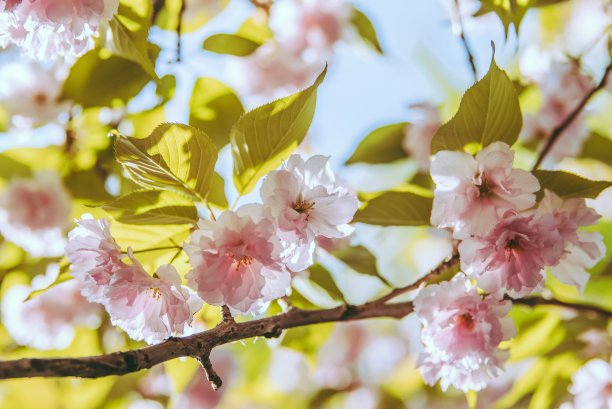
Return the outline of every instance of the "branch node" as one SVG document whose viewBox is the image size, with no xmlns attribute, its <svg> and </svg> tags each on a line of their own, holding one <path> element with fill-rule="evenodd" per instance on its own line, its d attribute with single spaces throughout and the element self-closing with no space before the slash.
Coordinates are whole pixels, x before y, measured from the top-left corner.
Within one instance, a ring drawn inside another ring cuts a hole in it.
<svg viewBox="0 0 612 409">
<path fill-rule="evenodd" d="M 345 319 L 354 315 L 358 313 L 358 308 L 357 310 L 356 306 L 349 304 L 344 304 L 344 309 L 341 315 L 341 319 Z"/>
<path fill-rule="evenodd" d="M 211 385 L 214 390 L 218 390 L 222 385 L 222 380 L 220 376 L 215 371 L 210 360 L 210 350 L 206 350 L 204 354 L 196 358 L 206 373 L 207 379 L 211 384 Z"/>
<path fill-rule="evenodd" d="M 221 312 L 222 322 L 220 323 L 234 323 L 235 321 L 227 305 L 223 305 L 221 308 Z"/>
<path fill-rule="evenodd" d="M 272 338 L 279 338 L 282 333 L 282 329 L 277 325 L 275 325 L 272 329 L 272 330 L 263 334 L 264 337 L 269 339 Z"/>
</svg>

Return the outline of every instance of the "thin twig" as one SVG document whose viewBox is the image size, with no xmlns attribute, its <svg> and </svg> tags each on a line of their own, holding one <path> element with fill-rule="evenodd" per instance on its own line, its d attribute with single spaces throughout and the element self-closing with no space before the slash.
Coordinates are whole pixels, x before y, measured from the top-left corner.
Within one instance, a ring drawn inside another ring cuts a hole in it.
<svg viewBox="0 0 612 409">
<path fill-rule="evenodd" d="M 177 30 L 177 57 L 176 62 L 180 62 L 181 60 L 181 39 L 182 25 L 183 15 L 185 10 L 186 4 L 186 0 L 182 0 L 181 3 L 181 7 L 179 11 L 178 18 L 177 27 L 176 32 Z"/>
<path fill-rule="evenodd" d="M 207 378 L 214 390 L 218 390 L 222 385 L 222 380 L 221 378 L 214 369 L 211 361 L 210 360 L 210 351 L 206 351 L 204 354 L 197 358 L 197 360 L 205 371 Z"/>
<path fill-rule="evenodd" d="M 472 70 L 475 83 L 478 79 L 477 72 L 474 60 L 474 57 L 468 44 L 466 38 L 464 34 L 464 27 L 459 4 L 459 0 L 455 0 L 457 16 L 460 28 L 460 38 L 463 44 L 465 50 L 467 54 L 468 60 Z"/>
<path fill-rule="evenodd" d="M 568 127 L 583 109 L 591 97 L 598 91 L 602 89 L 606 86 L 607 77 L 612 68 L 612 61 L 606 68 L 602 78 L 598 85 L 589 91 L 580 102 L 562 123 L 555 128 L 548 139 L 546 144 L 532 169 L 532 171 L 537 169 L 541 164 L 546 155 L 548 154 L 555 142 L 566 128 Z"/>
<path fill-rule="evenodd" d="M 250 3 L 263 10 L 269 15 L 271 6 L 273 5 L 273 0 L 249 0 Z"/>
<path fill-rule="evenodd" d="M 230 323 L 234 322 L 234 319 L 227 305 L 223 305 L 221 308 L 222 323 Z"/>
</svg>

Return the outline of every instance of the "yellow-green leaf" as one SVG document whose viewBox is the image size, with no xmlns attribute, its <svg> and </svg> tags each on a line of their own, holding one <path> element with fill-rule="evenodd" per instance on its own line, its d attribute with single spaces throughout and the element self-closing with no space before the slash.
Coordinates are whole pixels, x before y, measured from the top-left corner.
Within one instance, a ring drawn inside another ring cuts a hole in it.
<svg viewBox="0 0 612 409">
<path fill-rule="evenodd" d="M 156 128 L 148 138 L 140 139 L 119 135 L 115 143 L 115 154 L 117 159 L 124 167 L 132 179 L 141 185 L 149 188 L 175 191 L 186 195 L 196 201 L 203 202 L 207 196 L 217 158 L 217 152 L 213 143 L 207 135 L 197 128 L 182 124 L 165 123 Z"/>
<path fill-rule="evenodd" d="M 261 45 L 254 41 L 236 34 L 214 34 L 206 39 L 203 44 L 203 49 L 220 54 L 227 54 L 237 56 L 246 56 L 251 54 Z"/>
<path fill-rule="evenodd" d="M 331 253 L 336 257 L 342 261 L 358 273 L 374 276 L 380 279 L 386 285 L 391 286 L 385 278 L 381 276 L 377 268 L 375 256 L 366 248 L 362 246 L 351 246 Z"/>
<path fill-rule="evenodd" d="M 402 147 L 402 142 L 404 138 L 404 129 L 408 123 L 403 122 L 389 125 L 378 128 L 371 132 L 361 141 L 352 155 L 346 162 L 346 164 L 351 164 L 360 162 L 374 164 L 389 163 L 399 159 L 405 158 L 408 156 Z"/>
<path fill-rule="evenodd" d="M 440 127 L 433 137 L 431 144 L 432 155 L 441 150 L 463 150 L 466 145 L 473 144 L 478 144 L 483 147 L 497 141 L 501 141 L 511 145 L 516 141 L 522 126 L 522 118 L 517 94 L 514 85 L 506 73 L 497 66 L 494 60 L 492 60 L 489 72 L 479 81 L 466 91 L 462 99 L 457 113 L 449 122 Z"/>
<path fill-rule="evenodd" d="M 262 106 L 244 114 L 232 128 L 230 134 L 230 139 L 234 164 L 234 183 L 239 193 L 243 194 L 250 193 L 259 179 L 270 171 L 275 169 L 295 150 L 305 137 L 315 112 L 317 88 L 324 79 L 327 69 L 326 67 L 315 81 L 313 85 L 302 91 Z"/>
<path fill-rule="evenodd" d="M 308 268 L 309 276 L 310 280 L 328 293 L 330 297 L 337 301 L 341 302 L 346 303 L 344 296 L 332 277 L 329 271 L 319 264 L 315 264 Z"/>
<path fill-rule="evenodd" d="M 379 53 L 383 54 L 383 51 L 379 43 L 375 29 L 368 17 L 364 13 L 357 9 L 353 7 L 353 15 L 351 19 L 351 22 L 356 29 L 359 35 L 364 42 L 373 48 Z"/>
<path fill-rule="evenodd" d="M 408 192 L 392 192 L 386 192 L 372 199 L 359 209 L 355 215 L 353 222 L 359 222 L 369 224 L 387 226 L 415 226 L 430 225 L 430 220 L 433 198 L 422 196 Z"/>
<path fill-rule="evenodd" d="M 575 174 L 563 171 L 536 170 L 532 172 L 539 181 L 542 188 L 538 195 L 543 196 L 544 189 L 548 189 L 554 192 L 561 197 L 566 198 L 595 198 L 604 190 L 612 185 L 611 181 L 596 181 L 587 179 Z"/>
<path fill-rule="evenodd" d="M 197 209 L 191 200 L 177 193 L 171 191 L 149 190 L 144 190 L 131 193 L 101 206 L 107 212 L 117 221 L 128 224 L 156 225 L 175 224 L 192 224 L 198 221 Z"/>
</svg>

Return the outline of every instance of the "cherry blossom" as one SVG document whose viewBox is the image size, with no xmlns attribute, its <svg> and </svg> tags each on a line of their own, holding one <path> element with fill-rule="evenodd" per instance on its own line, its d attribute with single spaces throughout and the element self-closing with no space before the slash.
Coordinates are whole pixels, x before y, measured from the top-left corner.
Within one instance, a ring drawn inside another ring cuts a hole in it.
<svg viewBox="0 0 612 409">
<path fill-rule="evenodd" d="M 43 350 L 52 349 L 64 349 L 69 346 L 74 336 L 74 327 L 99 324 L 99 317 L 101 306 L 87 302 L 80 294 L 80 283 L 76 280 L 71 280 L 56 285 L 29 300 L 25 301 L 27 297 L 33 289 L 29 286 L 17 285 L 10 288 L 2 300 L 2 322 L 13 338 L 18 344 L 30 346 Z M 55 269 L 54 278 L 59 271 L 58 265 L 52 265 L 51 270 Z"/>
<path fill-rule="evenodd" d="M 131 249 L 128 249 L 128 256 L 133 264 L 124 264 L 115 271 L 110 284 L 106 288 L 104 305 L 110 316 L 113 325 L 117 325 L 129 335 L 132 339 L 145 341 L 149 344 L 157 343 L 173 335 L 183 335 L 186 327 L 191 325 L 195 313 L 202 307 L 203 303 L 190 289 L 182 285 L 180 276 L 174 267 L 170 265 L 163 265 L 158 268 L 152 278 L 133 256 Z"/>
<path fill-rule="evenodd" d="M 581 198 L 562 199 L 552 191 L 545 190 L 545 195 L 538 207 L 538 212 L 545 214 L 552 214 L 556 221 L 558 230 L 565 244 L 564 253 L 559 262 L 551 266 L 550 271 L 563 283 L 576 286 L 582 292 L 590 276 L 584 269 L 592 267 L 605 256 L 605 247 L 603 243 L 603 236 L 597 232 L 578 231 L 578 228 L 595 224 L 601 216 L 593 209 L 586 206 L 585 199 Z"/>
<path fill-rule="evenodd" d="M 436 154 L 431 165 L 431 175 L 436 185 L 431 220 L 433 226 L 454 228 L 454 238 L 465 239 L 470 235 L 483 236 L 492 228 L 507 210 L 523 210 L 535 205 L 535 193 L 540 188 L 538 180 L 529 172 L 512 168 L 514 154 L 507 144 L 500 142 L 494 142 L 477 153 L 475 158 L 465 152 L 441 151 Z"/>
<path fill-rule="evenodd" d="M 328 163 L 329 157 L 316 155 L 305 161 L 298 155 L 292 155 L 280 170 L 270 172 L 261 185 L 261 195 L 265 208 L 275 221 L 283 246 L 290 251 L 285 251 L 283 260 L 292 271 L 300 271 L 312 264 L 312 255 L 314 251 L 314 241 L 317 235 L 333 239 L 345 237 L 355 230 L 348 224 L 352 219 L 359 205 L 356 195 L 337 181 Z"/>
<path fill-rule="evenodd" d="M 197 229 L 191 234 L 190 242 L 184 244 L 184 250 L 188 255 L 192 269 L 187 275 L 188 285 L 196 290 L 199 296 L 208 303 L 214 305 L 227 305 L 232 311 L 242 314 L 263 312 L 270 301 L 288 294 L 289 290 L 291 275 L 278 259 L 279 245 L 275 237 L 275 227 L 271 220 L 262 217 L 263 210 L 260 204 L 240 207 L 236 212 L 226 210 L 214 221 L 199 220 Z"/>
<path fill-rule="evenodd" d="M 66 256 L 71 263 L 71 273 L 83 286 L 82 293 L 90 302 L 104 302 L 105 298 L 104 293 L 116 270 L 124 265 L 121 261 L 123 256 L 120 248 L 111 236 L 109 228 L 109 222 L 104 218 L 95 220 L 89 215 L 84 215 L 82 219 L 75 222 L 79 225 L 68 233 L 68 243 L 65 250 Z"/>
<path fill-rule="evenodd" d="M 487 292 L 502 295 L 504 292 L 515 298 L 525 296 L 541 289 L 545 280 L 545 267 L 556 264 L 563 254 L 564 243 L 558 231 L 555 219 L 550 215 L 539 215 L 533 214 L 525 216 L 513 211 L 507 211 L 503 219 L 483 238 L 475 237 L 464 240 L 459 246 L 462 270 L 471 277 L 476 278 L 480 287 Z"/>
<path fill-rule="evenodd" d="M 441 125 L 441 120 L 438 113 L 438 109 L 434 106 L 428 103 L 412 105 L 413 108 L 417 109 L 420 115 L 419 119 L 413 123 L 406 125 L 404 132 L 405 136 L 402 142 L 402 146 L 405 151 L 409 153 L 411 158 L 417 162 L 420 171 L 425 172 L 429 172 L 430 166 L 430 147 L 432 138 Z"/>
<path fill-rule="evenodd" d="M 433 385 L 439 378 L 443 391 L 452 385 L 466 392 L 470 390 L 479 390 L 485 387 L 489 381 L 499 373 L 508 353 L 498 348 L 499 343 L 514 336 L 516 331 L 512 319 L 507 315 L 511 308 L 511 301 L 503 301 L 491 296 L 483 297 L 464 275 L 458 275 L 450 281 L 428 286 L 421 290 L 414 301 L 415 311 L 423 325 L 421 338 L 425 346 L 425 351 L 419 358 L 419 366 L 426 383 Z"/>
<path fill-rule="evenodd" d="M 65 112 L 70 105 L 66 102 L 59 102 L 63 81 L 63 74 L 56 66 L 46 70 L 38 61 L 25 61 L 11 62 L 0 67 L 0 103 L 11 118 L 12 125 L 19 129 L 26 129 L 58 120 L 59 113 Z"/>
<path fill-rule="evenodd" d="M 81 55 L 94 46 L 92 36 L 97 32 L 99 24 L 102 19 L 109 20 L 117 11 L 120 0 L 10 0 L 0 3 L 0 47 L 4 48 L 11 44 L 22 46 L 23 53 L 41 60 L 46 60 L 59 56 L 73 57 Z"/>
<path fill-rule="evenodd" d="M 64 233 L 69 224 L 69 216 L 71 208 L 70 197 L 56 172 L 49 171 L 39 171 L 30 179 L 16 178 L 12 179 L 4 192 L 0 194 L 0 232 L 6 240 L 15 243 L 36 257 L 45 256 L 58 256 L 62 254 L 66 243 Z"/>
<path fill-rule="evenodd" d="M 572 385 L 569 390 L 574 395 L 574 407 L 577 409 L 607 409 L 612 407 L 612 365 L 600 359 L 593 359 L 587 363 L 575 373 L 572 376 Z"/>
</svg>

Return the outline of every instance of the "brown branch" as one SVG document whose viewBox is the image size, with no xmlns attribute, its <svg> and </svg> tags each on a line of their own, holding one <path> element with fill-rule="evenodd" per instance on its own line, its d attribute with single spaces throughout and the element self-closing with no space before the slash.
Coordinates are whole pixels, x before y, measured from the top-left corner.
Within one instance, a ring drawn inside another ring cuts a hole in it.
<svg viewBox="0 0 612 409">
<path fill-rule="evenodd" d="M 197 358 L 198 362 L 200 363 L 206 374 L 207 378 L 214 390 L 218 390 L 222 385 L 222 380 L 220 376 L 215 371 L 210 360 L 210 351 L 206 351 L 203 355 Z"/>
<path fill-rule="evenodd" d="M 270 13 L 270 8 L 271 8 L 273 4 L 273 0 L 249 0 L 249 2 L 256 6 L 256 7 L 262 9 L 268 16 Z"/>
<path fill-rule="evenodd" d="M 474 57 L 468 44 L 466 38 L 464 34 L 464 27 L 459 4 L 459 0 L 455 0 L 457 16 L 460 28 L 460 38 L 463 44 L 465 50 L 467 54 L 468 60 L 472 70 L 475 82 L 479 81 L 478 80 L 477 72 L 474 60 Z"/>
<path fill-rule="evenodd" d="M 183 17 L 186 6 L 186 0 L 182 0 L 181 3 L 181 7 L 178 14 L 178 19 L 176 31 L 177 33 L 177 57 L 176 62 L 180 62 L 181 60 L 181 39 L 182 25 Z"/>
<path fill-rule="evenodd" d="M 393 289 L 390 293 L 382 297 L 374 302 L 381 303 L 385 303 L 392 299 L 397 297 L 402 294 L 417 289 L 421 284 L 441 275 L 447 271 L 452 267 L 459 263 L 460 259 L 459 253 L 455 251 L 449 259 L 443 262 L 436 268 L 413 283 L 407 286 Z"/>
<path fill-rule="evenodd" d="M 538 297 L 530 297 L 519 299 L 514 299 L 507 297 L 506 298 L 514 303 L 534 307 L 540 305 L 549 305 L 561 307 L 574 310 L 578 312 L 582 312 L 589 313 L 609 318 L 612 318 L 612 311 L 594 305 L 586 304 L 581 304 L 566 302 L 555 299 L 549 299 Z"/>
<path fill-rule="evenodd" d="M 604 88 L 606 85 L 607 78 L 609 73 L 612 69 L 612 61 L 606 68 L 602 78 L 597 86 L 590 90 L 583 98 L 580 102 L 562 123 L 555 128 L 548 139 L 546 144 L 532 169 L 532 171 L 537 169 L 541 164 L 546 155 L 548 154 L 552 147 L 564 130 L 568 128 L 575 118 L 576 118 L 586 105 L 589 99 L 598 91 Z"/>
</svg>

